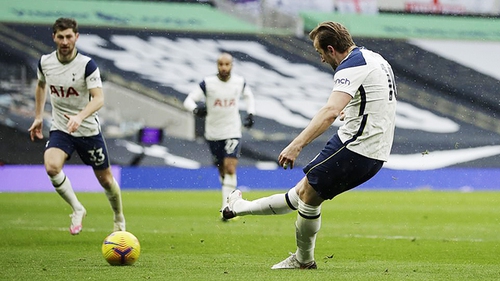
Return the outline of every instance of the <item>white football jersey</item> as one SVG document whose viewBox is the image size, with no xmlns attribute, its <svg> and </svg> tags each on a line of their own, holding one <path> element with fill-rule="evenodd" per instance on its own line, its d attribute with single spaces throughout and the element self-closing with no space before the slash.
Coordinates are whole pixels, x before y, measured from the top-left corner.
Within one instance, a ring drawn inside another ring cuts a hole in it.
<svg viewBox="0 0 500 281">
<path fill-rule="evenodd" d="M 241 138 L 241 117 L 239 111 L 239 102 L 242 96 L 245 100 L 247 113 L 251 114 L 255 114 L 254 96 L 250 88 L 246 83 L 244 78 L 240 76 L 232 74 L 229 80 L 225 82 L 220 80 L 216 75 L 206 77 L 187 97 L 185 103 L 186 108 L 190 111 L 194 109 L 194 102 L 205 100 L 207 108 L 207 115 L 205 121 L 205 138 L 208 140 L 221 140 L 233 138 Z"/>
<path fill-rule="evenodd" d="M 59 130 L 68 133 L 66 125 L 68 120 L 64 115 L 76 115 L 90 102 L 91 98 L 89 93 L 89 89 L 98 88 L 102 88 L 102 83 L 99 70 L 96 64 L 90 57 L 77 53 L 76 57 L 70 62 L 64 64 L 59 61 L 57 57 L 56 50 L 50 54 L 43 55 L 39 61 L 37 74 L 40 81 L 46 82 L 46 88 L 50 95 L 50 99 L 52 106 L 52 125 L 50 130 Z M 84 119 L 78 129 L 71 134 L 77 137 L 98 135 L 100 128 L 97 112 L 94 113 Z"/>
<path fill-rule="evenodd" d="M 334 75 L 334 84 L 333 91 L 345 92 L 353 97 L 345 109 L 345 123 L 338 129 L 338 134 L 343 143 L 347 144 L 348 149 L 369 158 L 387 161 L 391 150 L 394 136 L 396 108 L 396 97 L 397 93 L 394 75 L 391 67 L 387 61 L 380 55 L 367 49 L 356 47 L 338 66 Z"/>
</svg>

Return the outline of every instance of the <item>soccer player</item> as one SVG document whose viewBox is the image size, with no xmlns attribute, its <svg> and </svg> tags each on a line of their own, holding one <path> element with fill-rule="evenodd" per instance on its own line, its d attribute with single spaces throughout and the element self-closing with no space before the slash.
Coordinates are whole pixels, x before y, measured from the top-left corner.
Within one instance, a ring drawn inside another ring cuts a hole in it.
<svg viewBox="0 0 500 281">
<path fill-rule="evenodd" d="M 339 23 L 331 22 L 323 22 L 310 32 L 309 36 L 322 61 L 331 65 L 334 70 L 333 87 L 327 102 L 312 119 L 308 125 L 280 154 L 278 158 L 279 164 L 286 168 L 293 168 L 296 159 L 303 148 L 327 130 L 337 117 L 345 122 L 310 163 L 303 168 L 305 175 L 297 184 L 286 193 L 274 195 L 252 201 L 243 200 L 241 191 L 237 190 L 231 193 L 228 199 L 228 205 L 223 211 L 223 215 L 227 220 L 236 216 L 285 214 L 297 210 L 296 227 L 296 251 L 283 261 L 274 265 L 271 269 L 317 269 L 314 257 L 316 237 L 321 225 L 321 207 L 322 203 L 369 180 L 380 170 L 384 162 L 388 160 L 394 137 L 396 102 L 396 87 L 393 73 L 390 64 L 380 55 L 361 47 L 357 47 L 347 29 Z"/>
<path fill-rule="evenodd" d="M 46 171 L 52 184 L 57 192 L 72 208 L 70 231 L 72 235 L 80 234 L 82 228 L 82 221 L 86 214 L 86 210 L 77 197 L 69 180 L 62 169 L 66 161 L 76 151 L 84 163 L 92 167 L 98 181 L 103 188 L 114 213 L 114 231 L 125 231 L 125 220 L 123 212 L 120 188 L 111 171 L 108 153 L 104 139 L 101 132 L 97 111 L 103 106 L 104 102 L 100 72 L 95 62 L 89 57 L 79 53 L 75 45 L 79 36 L 77 23 L 74 19 L 66 18 L 58 18 L 53 25 L 53 40 L 56 46 L 56 51 L 46 55 L 42 55 L 37 69 L 38 81 L 35 92 L 36 109 L 34 122 L 29 129 L 31 140 L 42 139 L 43 112 L 47 94 L 49 91 L 52 108 L 52 122 L 49 139 L 44 152 L 44 163 Z"/>
<path fill-rule="evenodd" d="M 242 96 L 246 106 L 247 115 L 243 125 L 247 128 L 251 128 L 254 123 L 255 106 L 253 93 L 243 77 L 231 73 L 233 60 L 232 56 L 228 53 L 221 53 L 217 60 L 218 73 L 204 78 L 202 82 L 190 92 L 184 102 L 185 108 L 200 117 L 205 117 L 205 131 L 204 136 L 209 146 L 213 158 L 214 164 L 218 169 L 222 192 L 222 206 L 220 212 L 227 205 L 226 201 L 229 194 L 236 189 L 237 183 L 236 170 L 240 154 L 241 146 L 240 140 L 242 136 L 241 127 L 242 123 L 239 111 L 239 101 Z M 204 100 L 204 103 L 196 103 Z"/>
</svg>

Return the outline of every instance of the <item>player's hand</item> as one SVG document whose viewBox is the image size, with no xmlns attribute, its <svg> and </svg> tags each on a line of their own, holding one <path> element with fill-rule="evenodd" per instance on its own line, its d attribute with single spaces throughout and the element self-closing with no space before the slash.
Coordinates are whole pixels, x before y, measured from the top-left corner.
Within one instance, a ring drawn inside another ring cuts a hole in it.
<svg viewBox="0 0 500 281">
<path fill-rule="evenodd" d="M 339 115 L 338 117 L 340 121 L 344 121 L 345 117 L 345 112 L 346 111 L 342 110 Z"/>
<path fill-rule="evenodd" d="M 67 128 L 67 129 L 70 134 L 74 132 L 78 129 L 81 124 L 82 120 L 78 115 L 69 115 L 65 114 L 64 117 L 68 119 Z"/>
<path fill-rule="evenodd" d="M 251 128 L 254 124 L 255 122 L 253 118 L 253 114 L 248 114 L 245 119 L 243 125 L 247 128 Z"/>
<path fill-rule="evenodd" d="M 31 141 L 35 141 L 35 139 L 43 139 L 43 135 L 42 131 L 43 125 L 43 120 L 41 119 L 35 119 L 33 123 L 29 129 L 30 137 Z"/>
<path fill-rule="evenodd" d="M 291 143 L 281 152 L 278 158 L 278 162 L 280 166 L 284 168 L 285 170 L 288 168 L 293 169 L 295 160 L 301 152 L 301 148 L 297 146 L 293 145 L 293 143 Z"/>
<path fill-rule="evenodd" d="M 202 104 L 200 104 L 193 110 L 193 114 L 195 114 L 197 116 L 202 118 L 206 116 L 207 114 L 207 110 L 206 105 Z"/>
</svg>

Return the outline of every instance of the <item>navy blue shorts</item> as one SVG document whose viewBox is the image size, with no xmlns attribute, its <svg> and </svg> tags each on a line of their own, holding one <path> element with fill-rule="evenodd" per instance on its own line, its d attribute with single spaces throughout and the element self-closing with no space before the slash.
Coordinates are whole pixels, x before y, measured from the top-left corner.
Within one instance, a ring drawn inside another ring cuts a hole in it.
<svg viewBox="0 0 500 281">
<path fill-rule="evenodd" d="M 320 197 L 326 200 L 334 197 L 365 182 L 374 176 L 382 167 L 384 161 L 371 159 L 351 151 L 342 143 L 339 137 L 335 134 L 328 142 L 322 150 L 303 170 L 310 184 L 316 191 Z"/>
<path fill-rule="evenodd" d="M 56 130 L 51 132 L 45 150 L 52 147 L 62 149 L 68 156 L 68 161 L 75 150 L 76 150 L 82 161 L 87 165 L 92 166 L 93 169 L 98 170 L 103 170 L 110 167 L 110 162 L 105 141 L 101 133 L 97 135 L 89 137 L 76 137 L 61 131 Z"/>
<path fill-rule="evenodd" d="M 220 167 L 223 163 L 223 159 L 228 157 L 233 158 L 240 158 L 241 144 L 239 138 L 233 138 L 231 139 L 222 140 L 216 141 L 207 141 L 213 158 L 213 164 Z"/>
</svg>

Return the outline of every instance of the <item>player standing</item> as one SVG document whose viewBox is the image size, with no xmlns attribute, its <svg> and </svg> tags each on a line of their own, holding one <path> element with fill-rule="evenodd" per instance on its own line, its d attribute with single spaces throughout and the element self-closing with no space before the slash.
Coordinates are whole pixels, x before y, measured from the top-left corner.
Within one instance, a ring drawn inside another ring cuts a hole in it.
<svg viewBox="0 0 500 281">
<path fill-rule="evenodd" d="M 227 220 L 236 216 L 285 214 L 297 210 L 296 229 L 296 251 L 286 259 L 274 265 L 271 269 L 313 269 L 317 268 L 314 256 L 316 237 L 321 225 L 321 204 L 326 200 L 331 200 L 336 196 L 365 182 L 374 176 L 388 159 L 393 141 L 395 126 L 396 98 L 396 88 L 394 76 L 390 64 L 378 54 L 355 45 L 347 29 L 339 23 L 331 22 L 323 22 L 310 32 L 310 37 L 316 50 L 320 55 L 321 61 L 330 64 L 334 70 L 334 85 L 327 102 L 313 118 L 306 128 L 279 154 L 278 162 L 285 168 L 293 168 L 294 163 L 303 148 L 327 130 L 338 116 L 346 122 L 341 126 L 315 158 L 303 169 L 305 176 L 285 194 L 278 194 L 252 201 L 243 200 L 239 189 L 232 193 L 228 199 L 228 205 L 222 213 Z"/>
<path fill-rule="evenodd" d="M 36 108 L 34 121 L 29 129 L 31 140 L 42 139 L 43 112 L 47 93 L 47 85 L 52 107 L 52 125 L 50 129 L 50 136 L 44 152 L 44 163 L 46 171 L 56 191 L 72 208 L 70 231 L 72 235 L 79 234 L 82 229 L 82 221 L 86 214 L 86 210 L 77 198 L 70 181 L 62 169 L 66 161 L 76 151 L 84 163 L 92 167 L 96 177 L 105 192 L 114 213 L 114 231 L 125 231 L 125 220 L 122 208 L 122 201 L 120 188 L 111 171 L 109 158 L 105 142 L 101 132 L 97 112 L 104 105 L 104 98 L 99 68 L 91 58 L 78 52 L 75 46 L 79 36 L 77 23 L 74 19 L 66 18 L 58 18 L 53 25 L 53 40 L 56 45 L 57 50 L 40 58 L 37 71 L 38 81 L 35 92 Z"/>
<path fill-rule="evenodd" d="M 220 181 L 222 186 L 222 204 L 221 211 L 225 207 L 228 195 L 236 188 L 237 184 L 236 170 L 240 154 L 241 146 L 240 140 L 242 136 L 241 127 L 242 123 L 239 111 L 239 101 L 242 96 L 245 101 L 247 114 L 243 124 L 247 128 L 251 128 L 254 123 L 253 115 L 255 114 L 254 96 L 244 78 L 238 75 L 231 74 L 233 58 L 229 53 L 221 53 L 217 59 L 218 74 L 206 77 L 192 92 L 190 92 L 184 102 L 185 108 L 200 117 L 205 117 L 205 131 L 204 136 L 208 143 L 213 158 L 214 164 L 218 168 Z M 204 101 L 206 106 L 197 106 L 198 101 Z"/>
</svg>

